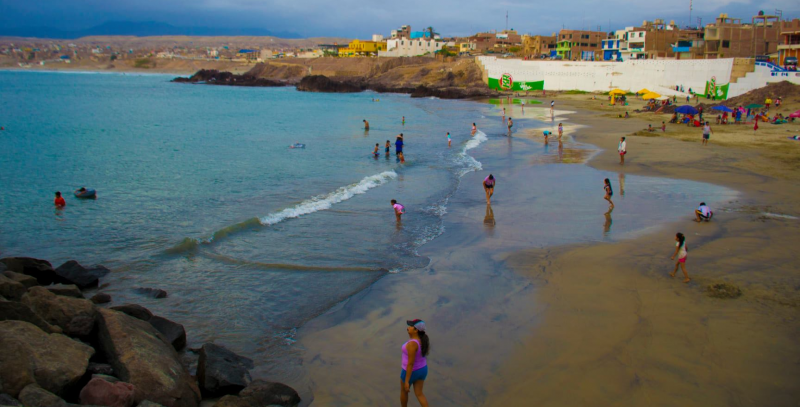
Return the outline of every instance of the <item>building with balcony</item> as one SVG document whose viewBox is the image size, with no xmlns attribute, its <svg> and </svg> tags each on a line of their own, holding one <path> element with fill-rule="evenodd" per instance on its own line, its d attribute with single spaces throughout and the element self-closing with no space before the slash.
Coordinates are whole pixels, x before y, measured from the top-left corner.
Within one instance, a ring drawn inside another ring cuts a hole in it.
<svg viewBox="0 0 800 407">
<path fill-rule="evenodd" d="M 603 53 L 603 61 L 621 61 L 620 46 L 621 40 L 617 38 L 609 38 L 601 41 L 601 46 Z"/>
<path fill-rule="evenodd" d="M 556 47 L 557 37 L 555 33 L 551 36 L 544 36 L 538 35 L 534 36 L 526 35 L 522 35 L 522 47 L 520 54 L 530 59 L 539 58 L 543 56 L 550 57 L 556 55 Z"/>
<path fill-rule="evenodd" d="M 757 56 L 770 55 L 778 52 L 778 46 L 781 42 L 781 33 L 800 29 L 800 20 L 796 19 L 789 21 L 782 20 L 779 16 L 760 14 L 751 18 L 750 24 L 742 23 L 742 19 L 729 18 L 727 14 L 722 14 L 711 24 L 706 25 L 704 29 L 704 58 L 709 59 L 739 57 L 753 58 Z"/>
<path fill-rule="evenodd" d="M 571 60 L 598 60 L 602 59 L 602 46 L 601 41 L 607 37 L 607 33 L 596 31 L 572 30 L 562 30 L 558 33 L 556 48 L 556 53 L 564 59 Z"/>
<path fill-rule="evenodd" d="M 788 69 L 792 68 L 796 69 L 798 56 L 800 58 L 800 30 L 793 31 L 786 31 L 781 33 L 782 41 L 777 47 L 779 52 L 779 59 L 778 64 Z M 787 58 L 790 60 L 787 64 Z"/>
</svg>

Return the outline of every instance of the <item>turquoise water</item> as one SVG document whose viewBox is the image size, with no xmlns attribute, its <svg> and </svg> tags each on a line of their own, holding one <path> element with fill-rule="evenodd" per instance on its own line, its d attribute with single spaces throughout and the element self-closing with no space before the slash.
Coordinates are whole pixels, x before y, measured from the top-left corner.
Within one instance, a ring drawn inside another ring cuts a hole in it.
<svg viewBox="0 0 800 407">
<path fill-rule="evenodd" d="M 263 367 L 265 360 L 278 360 L 295 350 L 291 345 L 295 329 L 388 274 L 428 265 L 420 247 L 446 232 L 447 221 L 469 223 L 476 210 L 482 219 L 485 207 L 480 181 L 492 170 L 498 178 L 492 238 L 503 239 L 508 249 L 620 238 L 685 215 L 700 200 L 721 201 L 730 191 L 706 184 L 630 176 L 624 198 L 615 174 L 601 172 L 580 164 L 562 164 L 557 143 L 544 146 L 539 142 L 504 137 L 501 119 L 493 115 L 500 107 L 471 102 L 418 99 L 389 94 L 327 94 L 296 92 L 293 88 L 250 88 L 173 84 L 170 76 L 25 72 L 7 71 L 0 74 L 0 157 L 0 256 L 29 256 L 47 259 L 56 265 L 73 258 L 85 264 L 103 263 L 114 271 L 106 280 L 115 303 L 136 302 L 186 325 L 191 346 L 215 340 L 254 358 Z M 383 144 L 402 132 L 405 136 L 406 164 L 383 155 Z M 618 193 L 617 209 L 607 218 L 601 178 L 610 177 Z M 136 296 L 134 287 L 157 287 L 169 291 L 168 299 L 158 300 Z M 408 208 L 402 225 L 396 225 L 389 200 L 397 199 Z M 77 200 L 70 192 L 83 186 L 98 190 L 97 200 Z M 455 233 L 484 234 L 485 225 L 477 222 L 474 229 L 452 226 Z M 59 190 L 67 197 L 66 209 L 53 208 L 53 192 Z M 514 128 L 558 125 L 516 119 Z M 469 134 L 472 121 L 482 130 L 474 138 Z M 380 144 L 380 157 L 370 156 L 376 142 Z M 361 119 L 370 120 L 371 130 L 365 133 Z M 453 146 L 448 149 L 445 133 L 452 133 Z M 289 149 L 294 142 L 305 143 L 305 149 Z"/>
</svg>

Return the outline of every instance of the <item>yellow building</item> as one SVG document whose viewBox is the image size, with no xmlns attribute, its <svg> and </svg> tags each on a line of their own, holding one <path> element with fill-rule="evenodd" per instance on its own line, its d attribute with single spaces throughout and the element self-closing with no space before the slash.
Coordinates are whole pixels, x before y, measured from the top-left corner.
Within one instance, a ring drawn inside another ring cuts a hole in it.
<svg viewBox="0 0 800 407">
<path fill-rule="evenodd" d="M 353 40 L 346 48 L 340 48 L 338 52 L 339 57 L 375 56 L 377 57 L 378 51 L 386 51 L 386 42 Z"/>
</svg>

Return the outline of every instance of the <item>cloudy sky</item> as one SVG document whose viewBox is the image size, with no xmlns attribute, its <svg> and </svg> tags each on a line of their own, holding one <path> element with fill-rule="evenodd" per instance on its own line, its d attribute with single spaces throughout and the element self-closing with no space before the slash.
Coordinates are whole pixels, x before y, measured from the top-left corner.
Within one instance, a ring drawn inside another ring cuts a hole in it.
<svg viewBox="0 0 800 407">
<path fill-rule="evenodd" d="M 276 31 L 294 32 L 304 36 L 368 37 L 375 32 L 385 34 L 403 24 L 411 24 L 414 29 L 432 26 L 444 36 L 458 36 L 505 27 L 505 12 L 509 12 L 509 26 L 523 33 L 548 34 L 564 27 L 572 29 L 595 29 L 599 26 L 605 31 L 639 24 L 646 19 L 662 18 L 684 25 L 689 23 L 689 0 L 677 0 L 665 2 L 621 0 L 569 0 L 547 1 L 523 0 L 407 0 L 401 1 L 369 0 L 0 0 L 0 24 L 9 27 L 47 27 L 70 30 L 84 29 L 109 21 L 158 21 L 178 26 L 229 27 L 256 27 Z M 692 23 L 700 16 L 704 24 L 711 21 L 721 12 L 747 21 L 761 9 L 769 14 L 780 8 L 784 17 L 800 18 L 800 1 L 794 0 L 693 0 Z"/>
</svg>

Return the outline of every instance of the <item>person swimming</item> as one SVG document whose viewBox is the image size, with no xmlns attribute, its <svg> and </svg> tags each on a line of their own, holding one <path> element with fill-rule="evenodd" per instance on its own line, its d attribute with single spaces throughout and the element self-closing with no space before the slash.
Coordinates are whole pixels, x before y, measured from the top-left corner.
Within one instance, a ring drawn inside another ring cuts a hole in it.
<svg viewBox="0 0 800 407">
<path fill-rule="evenodd" d="M 56 190 L 55 194 L 55 198 L 54 203 L 57 208 L 62 208 L 66 206 L 66 204 L 65 200 L 62 196 L 61 192 Z"/>
<path fill-rule="evenodd" d="M 392 199 L 391 202 L 396 217 L 396 221 L 399 222 L 401 221 L 401 217 L 405 212 L 405 207 L 394 199 Z"/>
</svg>

